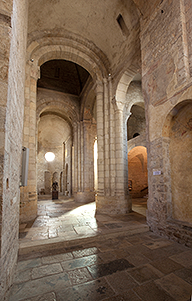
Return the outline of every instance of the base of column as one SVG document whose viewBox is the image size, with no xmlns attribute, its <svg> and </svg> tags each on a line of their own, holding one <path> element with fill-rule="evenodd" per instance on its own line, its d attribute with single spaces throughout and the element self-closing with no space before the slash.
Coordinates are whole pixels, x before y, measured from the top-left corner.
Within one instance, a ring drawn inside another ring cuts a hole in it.
<svg viewBox="0 0 192 301">
<path fill-rule="evenodd" d="M 22 187 L 20 190 L 20 223 L 24 223 L 32 220 L 36 218 L 37 216 L 37 195 L 36 191 L 30 192 L 28 191 L 28 187 L 26 186 L 27 187 Z"/>
<path fill-rule="evenodd" d="M 131 196 L 129 195 L 125 198 L 118 196 L 96 196 L 96 214 L 100 214 L 119 215 L 123 215 L 131 212 L 132 210 L 132 203 Z"/>
<path fill-rule="evenodd" d="M 74 193 L 74 195 L 75 201 L 80 202 L 94 202 L 95 200 L 95 192 L 78 192 Z"/>
<path fill-rule="evenodd" d="M 31 201 L 27 203 L 23 204 L 22 205 L 20 208 L 20 223 L 23 223 L 28 222 L 36 218 L 37 216 L 37 200 L 35 201 Z"/>
</svg>

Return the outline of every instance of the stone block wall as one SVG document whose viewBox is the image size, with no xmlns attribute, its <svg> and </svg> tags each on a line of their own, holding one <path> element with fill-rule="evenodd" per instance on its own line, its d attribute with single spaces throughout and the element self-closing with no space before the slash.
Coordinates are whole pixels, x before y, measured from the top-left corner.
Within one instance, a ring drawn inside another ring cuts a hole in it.
<svg viewBox="0 0 192 301">
<path fill-rule="evenodd" d="M 17 260 L 18 246 L 19 216 L 19 200 L 20 202 L 19 189 L 21 165 L 22 142 L 23 120 L 24 96 L 25 72 L 26 39 L 27 29 L 28 1 L 18 0 L 13 1 L 1 1 L 0 8 L 0 30 L 1 42 L 0 51 L 1 55 L 0 64 L 1 108 L 1 122 L 0 126 L 1 144 L 0 152 L 1 160 L 1 167 L 0 178 L 1 176 L 0 201 L 1 229 L 0 234 L 1 238 L 0 263 L 0 300 L 6 299 L 5 293 L 12 283 L 15 265 Z"/>
<path fill-rule="evenodd" d="M 176 0 L 165 0 L 157 4 L 152 14 L 148 17 L 147 12 L 141 19 L 141 39 L 142 61 L 142 83 L 146 109 L 148 145 L 148 164 L 149 194 L 147 216 L 147 220 L 149 225 L 152 230 L 176 240 L 190 245 L 192 241 L 191 232 L 192 226 L 191 222 L 186 225 L 181 211 L 176 221 L 173 212 L 173 180 L 171 170 L 171 160 L 170 141 L 169 136 L 163 134 L 165 122 L 169 112 L 176 115 L 176 105 L 187 99 L 192 99 L 192 91 L 191 87 L 192 83 L 189 72 L 190 46 L 187 44 L 190 38 L 190 20 L 189 15 L 191 7 L 190 1 Z M 186 202 L 184 194 L 182 202 Z M 178 151 L 175 147 L 174 153 Z M 180 177 L 184 176 L 180 173 Z M 178 169 L 179 174 L 181 170 Z"/>
</svg>

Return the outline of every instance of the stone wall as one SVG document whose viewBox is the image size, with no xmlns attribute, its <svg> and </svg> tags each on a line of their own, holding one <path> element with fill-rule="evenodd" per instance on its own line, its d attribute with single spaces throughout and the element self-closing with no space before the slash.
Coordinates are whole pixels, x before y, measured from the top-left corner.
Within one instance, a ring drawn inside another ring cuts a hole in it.
<svg viewBox="0 0 192 301">
<path fill-rule="evenodd" d="M 1 39 L 0 54 L 1 52 L 0 67 L 1 104 L 1 150 L 1 186 L 0 190 L 1 196 L 0 198 L 1 232 L 0 283 L 0 299 L 4 301 L 5 293 L 12 283 L 15 265 L 17 260 L 18 246 L 19 216 L 19 189 L 21 165 L 22 142 L 23 120 L 24 96 L 25 70 L 26 39 L 27 29 L 28 1 L 18 0 L 12 1 L 1 1 L 0 8 L 0 33 Z"/>
<path fill-rule="evenodd" d="M 169 148 L 170 154 L 171 173 L 172 187 L 172 216 L 174 219 L 190 223 L 192 223 L 192 197 L 191 193 L 192 183 L 192 144 L 192 100 L 191 103 L 187 103 L 183 108 L 177 109 L 177 115 L 174 116 L 170 125 L 170 144 Z"/>
<path fill-rule="evenodd" d="M 149 19 L 147 11 L 141 18 L 141 38 L 142 60 L 142 83 L 146 110 L 148 145 L 148 164 L 149 186 L 149 194 L 147 216 L 148 223 L 152 230 L 190 245 L 192 241 L 191 232 L 191 222 L 186 226 L 183 220 L 183 213 L 180 211 L 175 221 L 173 211 L 174 186 L 170 171 L 171 149 L 169 146 L 170 141 L 167 135 L 162 137 L 163 130 L 168 113 L 172 111 L 175 115 L 175 106 L 184 100 L 192 98 L 192 91 L 191 87 L 192 83 L 189 73 L 189 58 L 187 50 L 189 48 L 187 44 L 190 36 L 190 23 L 187 12 L 191 7 L 188 1 L 178 0 L 165 0 L 157 4 Z M 183 178 L 182 168 L 174 169 L 178 173 L 178 177 Z M 187 201 L 186 195 L 182 193 L 182 204 Z M 175 147 L 176 156 L 179 156 L 179 149 Z M 180 184 L 176 189 L 182 190 Z"/>
</svg>

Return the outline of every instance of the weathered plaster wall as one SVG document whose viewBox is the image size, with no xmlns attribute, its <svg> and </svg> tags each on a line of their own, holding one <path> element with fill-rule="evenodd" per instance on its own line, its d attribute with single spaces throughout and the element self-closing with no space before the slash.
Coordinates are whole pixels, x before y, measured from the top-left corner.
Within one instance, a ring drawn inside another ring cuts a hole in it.
<svg viewBox="0 0 192 301">
<path fill-rule="evenodd" d="M 4 294 L 12 283 L 14 270 L 17 259 L 18 245 L 19 215 L 19 190 L 22 144 L 23 117 L 24 99 L 25 65 L 26 44 L 28 5 L 28 1 L 18 0 L 12 1 L 1 1 L 0 6 L 0 33 L 1 39 L 0 54 L 0 75 L 1 97 L 1 144 L 0 148 L 1 156 L 1 189 L 0 187 L 1 199 L 0 203 L 1 227 L 0 278 L 0 299 L 4 301 Z"/>
</svg>

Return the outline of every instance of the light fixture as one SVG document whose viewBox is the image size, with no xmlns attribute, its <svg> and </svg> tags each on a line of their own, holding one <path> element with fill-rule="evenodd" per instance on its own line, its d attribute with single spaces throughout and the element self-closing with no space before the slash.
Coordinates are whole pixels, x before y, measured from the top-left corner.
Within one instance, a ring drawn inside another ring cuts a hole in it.
<svg viewBox="0 0 192 301">
<path fill-rule="evenodd" d="M 52 162 L 55 158 L 55 154 L 52 152 L 48 152 L 45 154 L 45 158 L 48 162 Z"/>
</svg>

